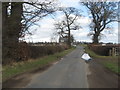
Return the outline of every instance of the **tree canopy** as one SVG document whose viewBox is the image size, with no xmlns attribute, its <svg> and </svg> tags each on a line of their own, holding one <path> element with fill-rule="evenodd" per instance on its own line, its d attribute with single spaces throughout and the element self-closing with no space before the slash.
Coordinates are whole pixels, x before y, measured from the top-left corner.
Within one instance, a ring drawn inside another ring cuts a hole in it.
<svg viewBox="0 0 120 90">
<path fill-rule="evenodd" d="M 93 43 L 98 43 L 99 41 L 100 35 L 103 30 L 105 30 L 105 28 L 108 28 L 109 23 L 116 21 L 117 21 L 117 12 L 118 8 L 117 7 L 117 3 L 115 2 L 86 2 L 82 4 L 87 7 L 87 8 L 90 12 L 91 14 L 92 22 L 90 26 L 92 32 L 90 32 L 90 36 L 91 34 L 93 38 Z"/>
<path fill-rule="evenodd" d="M 67 36 L 68 41 L 67 39 L 68 42 L 67 42 L 70 47 L 71 45 L 71 41 L 72 37 L 71 39 L 72 34 L 71 36 L 71 30 L 79 30 L 80 26 L 77 22 L 76 24 L 77 18 L 78 20 L 81 15 L 79 11 L 80 10 L 76 10 L 78 9 L 71 7 L 67 7 L 69 8 L 59 8 L 60 12 L 61 10 L 64 16 L 63 18 L 65 18 L 61 20 L 56 22 L 55 25 L 55 29 L 59 30 L 57 32 L 60 36 L 64 38 L 65 37 Z"/>
</svg>

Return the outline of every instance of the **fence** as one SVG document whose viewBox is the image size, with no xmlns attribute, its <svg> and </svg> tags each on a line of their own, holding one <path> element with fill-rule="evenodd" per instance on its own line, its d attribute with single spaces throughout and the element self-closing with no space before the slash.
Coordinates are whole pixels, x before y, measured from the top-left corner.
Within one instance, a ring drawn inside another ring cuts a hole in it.
<svg viewBox="0 0 120 90">
<path fill-rule="evenodd" d="M 88 45 L 89 49 L 90 49 L 96 53 L 103 56 L 116 56 L 120 55 L 120 45 L 115 45 L 113 44 L 109 45 L 103 44 L 105 45 L 100 44 L 94 45 L 96 44 L 90 44 Z"/>
</svg>

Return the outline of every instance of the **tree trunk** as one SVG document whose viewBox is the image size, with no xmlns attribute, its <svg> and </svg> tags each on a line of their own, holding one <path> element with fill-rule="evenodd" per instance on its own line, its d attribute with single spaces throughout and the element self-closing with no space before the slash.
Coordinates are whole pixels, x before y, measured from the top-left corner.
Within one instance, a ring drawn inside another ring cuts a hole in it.
<svg viewBox="0 0 120 90">
<path fill-rule="evenodd" d="M 11 16 L 9 22 L 9 23 L 13 23 L 10 25 L 10 29 L 11 31 L 9 33 L 10 36 L 13 41 L 13 42 L 18 43 L 19 39 L 19 33 L 21 32 L 22 28 L 21 27 L 22 13 L 22 3 L 18 2 L 19 3 L 14 2 L 13 1 L 11 5 L 12 7 L 11 12 Z"/>
<path fill-rule="evenodd" d="M 3 3 L 3 7 L 4 7 L 2 11 L 3 13 L 3 46 L 5 49 L 4 51 L 3 49 L 3 54 L 6 53 L 4 56 L 6 58 L 7 58 L 11 59 L 9 58 L 14 59 L 16 58 L 17 51 L 16 53 L 18 47 L 19 37 L 19 33 L 20 33 L 22 29 L 21 27 L 22 13 L 22 8 L 23 10 L 22 5 L 22 3 L 20 2 L 12 2 L 11 4 L 11 8 L 9 17 L 8 18 L 7 9 L 8 7 L 7 6 L 5 7 Z"/>
<path fill-rule="evenodd" d="M 95 33 L 93 36 L 93 42 L 94 44 L 98 44 L 99 42 L 99 38 L 98 40 L 99 34 L 100 33 Z"/>
<path fill-rule="evenodd" d="M 22 9 L 22 3 L 18 2 L 12 2 L 11 7 L 11 16 L 9 22 L 10 23 L 12 23 L 9 28 L 10 29 L 9 34 L 9 40 L 10 40 L 9 44 L 11 48 L 11 52 L 13 52 L 12 55 L 13 59 L 15 59 L 15 60 L 19 58 L 18 54 L 19 56 L 18 51 L 19 39 L 19 35 L 22 29 L 21 26 L 22 15 L 22 11 L 23 7 Z"/>
<path fill-rule="evenodd" d="M 6 56 L 10 56 L 8 54 L 9 49 L 8 51 L 9 48 L 7 46 L 7 37 L 8 39 L 7 33 L 8 23 L 7 25 L 8 21 L 7 9 L 9 5 L 9 3 L 7 2 L 3 2 L 2 5 L 2 58 L 6 58 Z"/>
<path fill-rule="evenodd" d="M 68 43 L 69 49 L 71 46 L 71 35 L 69 25 L 68 27 Z"/>
</svg>

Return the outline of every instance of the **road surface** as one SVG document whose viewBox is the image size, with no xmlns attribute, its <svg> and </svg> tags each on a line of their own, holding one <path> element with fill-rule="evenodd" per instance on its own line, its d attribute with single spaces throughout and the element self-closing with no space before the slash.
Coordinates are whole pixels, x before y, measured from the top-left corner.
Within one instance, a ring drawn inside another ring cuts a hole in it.
<svg viewBox="0 0 120 90">
<path fill-rule="evenodd" d="M 86 63 L 81 58 L 81 57 L 84 52 L 82 51 L 84 51 L 83 47 L 79 46 L 75 49 L 75 50 L 67 55 L 59 61 L 55 63 L 51 67 L 47 67 L 47 70 L 46 68 L 41 71 L 42 70 L 36 70 L 32 72 L 27 72 L 25 73 L 12 78 L 3 83 L 3 88 L 116 88 L 117 90 L 118 86 L 118 82 L 119 76 L 110 71 L 104 67 L 98 62 L 99 60 L 98 58 L 94 59 L 93 58 L 90 62 Z"/>
<path fill-rule="evenodd" d="M 81 58 L 82 53 L 83 55 L 83 49 L 84 51 L 83 47 L 79 46 L 75 49 L 75 50 L 63 58 L 58 62 L 57 62 L 51 67 L 47 70 L 37 75 L 36 75 L 26 87 L 27 88 L 88 88 L 88 84 L 86 70 L 86 63 Z"/>
<path fill-rule="evenodd" d="M 88 68 L 90 72 L 87 72 L 87 79 L 89 84 L 89 88 L 118 88 L 118 86 L 119 76 L 106 68 L 101 64 L 100 64 L 99 60 L 100 61 L 102 60 L 100 59 L 96 58 L 98 59 L 93 59 L 91 62 L 87 63 Z M 117 90 L 119 89 L 115 89 L 113 90 Z"/>
</svg>

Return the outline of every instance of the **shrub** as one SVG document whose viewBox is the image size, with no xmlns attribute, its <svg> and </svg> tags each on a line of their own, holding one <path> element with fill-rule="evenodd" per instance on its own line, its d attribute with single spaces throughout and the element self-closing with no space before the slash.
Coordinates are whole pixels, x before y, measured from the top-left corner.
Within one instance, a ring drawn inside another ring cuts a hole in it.
<svg viewBox="0 0 120 90">
<path fill-rule="evenodd" d="M 12 59 L 8 57 L 9 58 L 4 58 L 3 62 L 1 63 L 5 64 L 9 64 L 15 62 L 17 62 L 30 59 L 31 58 L 35 59 L 41 57 L 48 55 L 54 54 L 55 53 L 60 52 L 69 48 L 65 45 L 56 45 L 48 44 L 50 45 L 47 44 L 43 46 L 38 46 L 40 45 L 34 46 L 33 44 L 33 46 L 29 44 L 29 45 L 25 42 L 19 42 L 18 47 L 14 52 L 10 52 L 13 53 L 15 57 Z"/>
<path fill-rule="evenodd" d="M 36 58 L 41 57 L 46 55 L 50 55 L 55 53 L 60 52 L 66 49 L 65 47 L 59 45 L 53 46 L 48 45 L 50 46 L 45 45 L 47 46 L 29 46 L 31 54 L 30 57 L 32 58 Z"/>
<path fill-rule="evenodd" d="M 109 56 L 109 51 L 111 48 L 111 46 L 104 46 L 97 44 L 90 44 L 89 43 L 88 48 L 93 51 L 97 54 L 104 56 Z"/>
</svg>

